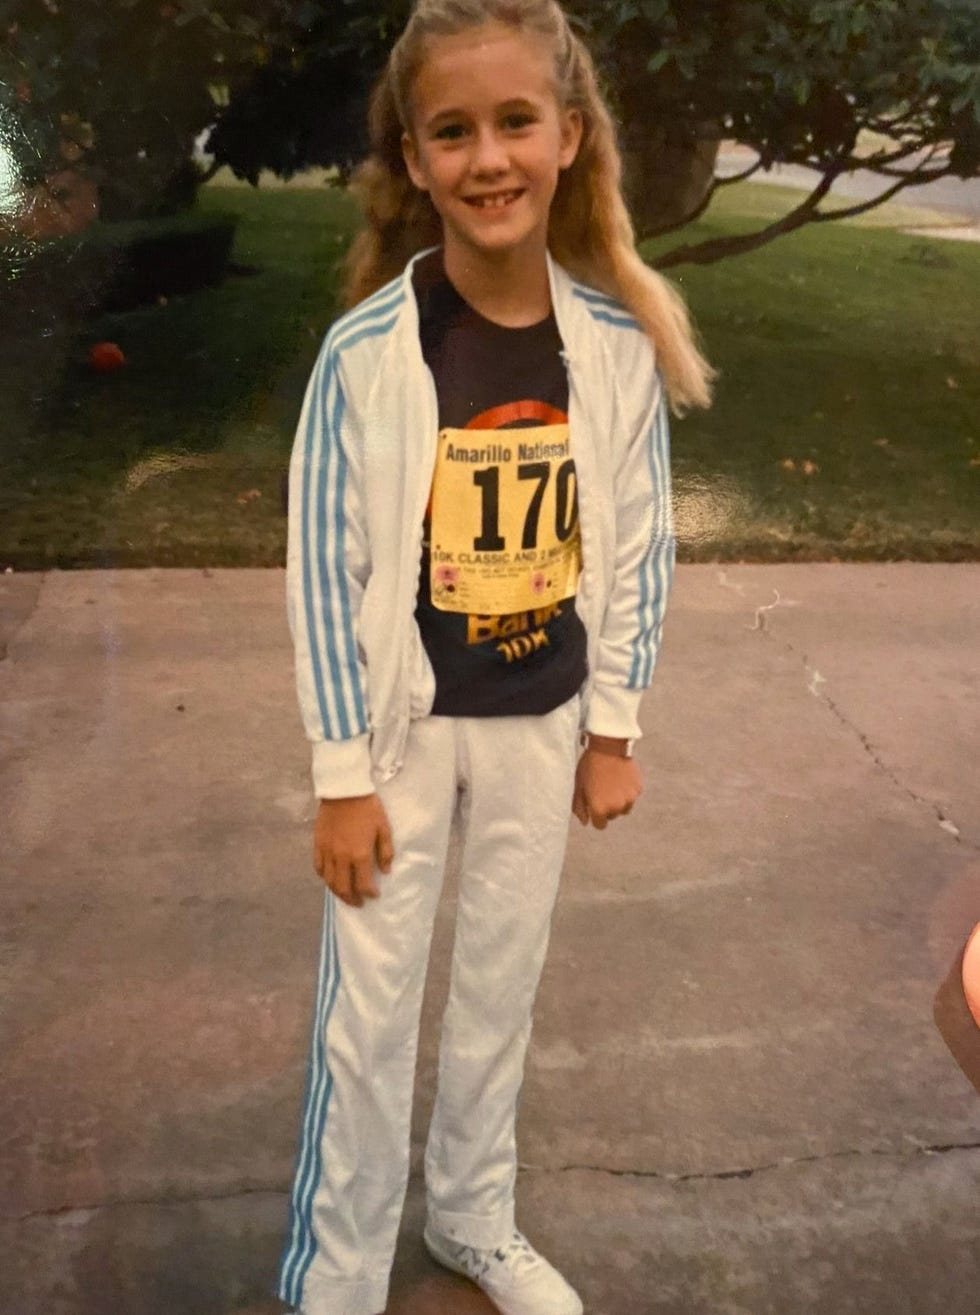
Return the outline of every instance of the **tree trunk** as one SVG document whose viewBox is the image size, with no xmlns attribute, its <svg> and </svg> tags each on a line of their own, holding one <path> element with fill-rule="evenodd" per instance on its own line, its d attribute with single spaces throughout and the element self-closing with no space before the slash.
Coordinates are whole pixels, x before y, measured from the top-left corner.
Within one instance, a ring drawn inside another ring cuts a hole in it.
<svg viewBox="0 0 980 1315">
<path fill-rule="evenodd" d="M 682 139 L 672 138 L 667 129 L 659 127 L 644 132 L 635 122 L 622 136 L 627 195 L 638 238 L 648 238 L 678 226 L 698 212 L 712 184 L 721 135 L 713 131 L 714 125 L 701 125 L 706 135 Z"/>
</svg>

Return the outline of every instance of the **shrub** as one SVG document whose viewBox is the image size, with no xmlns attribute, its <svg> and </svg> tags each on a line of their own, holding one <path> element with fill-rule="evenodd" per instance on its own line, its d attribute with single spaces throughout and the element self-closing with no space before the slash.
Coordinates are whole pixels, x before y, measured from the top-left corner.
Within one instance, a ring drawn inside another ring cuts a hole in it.
<svg viewBox="0 0 980 1315">
<path fill-rule="evenodd" d="M 5 302 L 3 328 L 23 328 L 27 317 L 45 322 L 66 317 L 72 319 L 106 311 L 126 310 L 164 296 L 187 293 L 220 283 L 226 273 L 238 219 L 234 214 L 189 212 L 175 216 L 121 223 L 94 223 L 84 232 L 37 244 L 8 244 L 7 252 L 17 276 L 12 280 L 14 295 Z"/>
</svg>

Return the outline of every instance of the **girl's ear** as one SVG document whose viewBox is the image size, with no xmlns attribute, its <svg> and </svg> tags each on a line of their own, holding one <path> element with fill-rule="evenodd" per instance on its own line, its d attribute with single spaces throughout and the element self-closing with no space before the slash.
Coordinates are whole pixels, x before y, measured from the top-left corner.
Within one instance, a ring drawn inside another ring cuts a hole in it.
<svg viewBox="0 0 980 1315">
<path fill-rule="evenodd" d="M 421 191 L 427 191 L 424 174 L 420 166 L 419 157 L 416 143 L 411 133 L 405 131 L 402 136 L 401 141 L 402 155 L 410 178 L 415 187 Z"/>
<path fill-rule="evenodd" d="M 580 110 L 574 108 L 563 111 L 561 118 L 561 138 L 559 156 L 559 167 L 563 170 L 568 168 L 574 163 L 580 147 L 584 129 L 583 118 Z"/>
</svg>

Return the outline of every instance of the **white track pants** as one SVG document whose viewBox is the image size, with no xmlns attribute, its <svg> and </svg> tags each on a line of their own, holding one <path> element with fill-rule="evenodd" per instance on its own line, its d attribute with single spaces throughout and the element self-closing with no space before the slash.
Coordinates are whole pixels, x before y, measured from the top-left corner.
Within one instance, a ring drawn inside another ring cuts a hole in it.
<svg viewBox="0 0 980 1315">
<path fill-rule="evenodd" d="M 453 813 L 459 806 L 463 849 L 449 997 L 442 1025 L 437 1093 L 425 1156 L 428 1213 L 437 1229 L 475 1247 L 496 1247 L 513 1230 L 516 1169 L 515 1118 L 535 995 L 549 939 L 550 921 L 567 843 L 576 762 L 579 695 L 547 715 L 482 718 L 429 717 L 412 722 L 402 770 L 377 789 L 391 824 L 395 856 L 389 875 L 377 873 L 381 897 L 354 909 L 327 892 L 313 1040 L 290 1216 L 277 1294 L 306 1315 L 378 1315 L 386 1306 L 390 1273 L 408 1180 L 411 1110 L 420 1013 L 434 918 L 442 885 Z"/>
</svg>

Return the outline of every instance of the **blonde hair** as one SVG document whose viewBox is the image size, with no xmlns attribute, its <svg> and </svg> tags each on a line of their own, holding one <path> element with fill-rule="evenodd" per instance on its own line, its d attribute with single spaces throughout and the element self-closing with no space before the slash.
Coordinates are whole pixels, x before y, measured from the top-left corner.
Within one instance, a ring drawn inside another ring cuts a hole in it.
<svg viewBox="0 0 980 1315">
<path fill-rule="evenodd" d="M 577 279 L 621 301 L 636 318 L 654 346 L 672 409 L 679 415 L 691 406 L 711 406 L 711 382 L 716 373 L 699 351 L 684 298 L 668 280 L 645 264 L 636 249 L 635 234 L 622 191 L 622 166 L 614 122 L 600 91 L 592 58 L 556 0 L 418 0 L 371 98 L 368 123 L 371 153 L 357 170 L 351 182 L 368 222 L 353 243 L 347 258 L 346 305 L 355 305 L 395 277 L 416 252 L 442 242 L 441 221 L 427 194 L 416 190 L 408 175 L 401 148 L 402 133 L 411 130 L 410 93 L 429 39 L 496 22 L 542 37 L 554 53 L 556 94 L 562 109 L 577 109 L 583 120 L 582 141 L 574 163 L 561 173 L 549 218 L 548 246 L 554 258 Z"/>
</svg>

